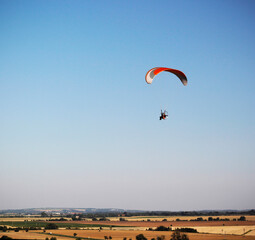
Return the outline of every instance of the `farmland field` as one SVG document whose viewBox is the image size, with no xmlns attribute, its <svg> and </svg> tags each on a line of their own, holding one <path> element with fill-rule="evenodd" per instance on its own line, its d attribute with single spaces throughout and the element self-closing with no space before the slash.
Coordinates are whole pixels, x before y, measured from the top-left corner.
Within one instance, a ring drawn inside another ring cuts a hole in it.
<svg viewBox="0 0 255 240">
<path fill-rule="evenodd" d="M 111 221 L 40 221 L 36 220 L 30 221 L 26 218 L 21 221 L 5 221 L 10 219 L 1 218 L 0 225 L 2 226 L 26 228 L 33 227 L 42 228 L 42 230 L 30 230 L 26 232 L 23 230 L 16 232 L 9 230 L 6 232 L 0 232 L 0 237 L 4 235 L 18 239 L 45 239 L 46 237 L 55 236 L 58 240 L 82 238 L 99 239 L 104 240 L 106 235 L 107 237 L 111 236 L 113 240 L 123 240 L 123 238 L 135 240 L 136 236 L 142 233 L 149 240 L 164 235 L 166 240 L 171 238 L 172 231 L 148 231 L 149 228 L 154 229 L 159 226 L 169 227 L 173 230 L 177 228 L 182 228 L 187 227 L 196 229 L 199 233 L 187 233 L 190 240 L 236 240 L 240 239 L 247 240 L 255 240 L 255 223 L 254 216 L 248 216 L 245 218 L 249 221 L 193 221 L 198 217 L 174 217 L 174 219 L 179 218 L 179 221 L 173 221 L 173 218 L 164 217 L 156 218 L 144 216 L 145 217 L 133 218 L 128 218 L 128 221 L 120 221 L 116 218 L 111 218 Z M 56 230 L 48 230 L 44 231 L 45 226 L 50 223 L 55 223 L 60 228 Z M 225 216 L 221 216 L 220 218 L 225 218 Z M 241 216 L 237 216 L 235 218 L 237 219 Z M 162 221 L 163 219 L 167 219 L 167 221 Z M 207 219 L 204 216 L 203 219 Z M 74 235 L 76 233 L 76 238 Z"/>
<path fill-rule="evenodd" d="M 161 221 L 165 219 L 168 221 L 176 221 L 174 220 L 179 219 L 182 221 L 188 221 L 197 219 L 198 217 L 202 217 L 202 218 L 207 220 L 210 216 L 211 217 L 213 216 L 208 215 L 209 216 L 141 216 L 123 217 L 128 221 L 147 221 L 148 219 L 151 221 Z M 221 215 L 212 217 L 215 218 L 219 217 L 220 218 L 227 218 L 231 220 L 240 218 L 240 215 L 232 215 L 220 216 Z M 245 215 L 246 220 L 249 221 L 255 221 L 255 215 Z M 113 217 L 109 219 L 112 221 L 117 221 L 120 219 L 116 217 Z"/>
<path fill-rule="evenodd" d="M 59 240 L 75 239 L 79 237 L 84 239 L 88 238 L 93 239 L 101 239 L 103 240 L 106 235 L 107 237 L 111 236 L 113 240 L 123 240 L 124 236 L 125 238 L 134 240 L 138 234 L 142 234 L 148 239 L 157 238 L 157 236 L 165 236 L 165 239 L 168 240 L 170 239 L 172 232 L 145 231 L 125 230 L 100 230 L 102 231 L 94 230 L 52 230 L 45 233 L 41 231 L 26 232 L 22 231 L 18 232 L 8 232 L 4 233 L 0 232 L 0 237 L 6 235 L 13 238 L 20 239 L 32 239 L 45 240 L 46 237 L 51 238 L 49 237 L 55 236 Z M 255 236 L 245 236 L 226 234 L 214 234 L 192 233 L 187 233 L 190 240 L 241 240 L 239 239 L 246 240 L 255 240 Z M 74 234 L 75 232 L 77 235 L 74 239 Z"/>
<path fill-rule="evenodd" d="M 73 236 L 74 233 L 77 233 L 77 237 L 88 238 L 104 239 L 104 236 L 111 236 L 113 240 L 121 240 L 125 237 L 128 239 L 132 239 L 134 240 L 135 238 L 138 234 L 142 234 L 148 239 L 157 238 L 157 236 L 165 236 L 165 239 L 170 239 L 172 232 L 149 231 L 121 230 L 101 230 L 103 231 L 93 230 L 55 230 L 51 232 L 53 233 L 51 234 L 59 234 Z M 206 240 L 213 239 L 227 239 L 231 240 L 230 239 L 234 240 L 241 239 L 254 240 L 255 238 L 254 236 L 245 237 L 236 235 L 218 234 L 205 234 L 187 233 L 188 237 L 189 235 L 190 240 L 197 240 L 202 239 Z"/>
<path fill-rule="evenodd" d="M 225 227 L 219 226 L 213 226 L 209 227 L 193 227 L 200 233 L 207 233 L 224 234 L 229 234 L 240 235 L 244 234 L 246 235 L 255 236 L 255 226 L 223 226 Z"/>
<path fill-rule="evenodd" d="M 172 227 L 184 227 L 205 226 L 255 226 L 255 221 L 163 221 L 112 221 L 100 221 L 100 224 L 106 226 L 124 226 L 129 227 L 127 226 L 135 227 L 154 228 L 159 226 Z M 73 221 L 73 223 L 88 224 L 88 225 L 93 224 L 98 224 L 97 220 L 96 222 L 88 221 Z M 62 223 L 64 222 L 59 222 Z"/>
<path fill-rule="evenodd" d="M 18 221 L 0 221 L 0 226 L 19 227 L 29 228 L 32 227 L 45 228 L 47 224 L 52 223 L 53 223 L 57 224 L 59 228 L 92 228 L 109 227 L 113 227 L 117 228 L 118 226 L 118 222 L 115 223 L 117 224 L 113 224 L 107 225 L 102 222 L 102 225 L 101 222 L 85 222 L 85 223 L 81 221 L 65 221 L 61 222 L 55 221 L 54 222 L 50 221 L 22 221 L 24 222 Z M 121 227 L 125 227 L 123 226 L 121 225 Z"/>
<path fill-rule="evenodd" d="M 17 222 L 18 221 L 22 222 L 27 221 L 47 221 L 55 219 L 59 219 L 59 217 L 33 217 L 34 216 L 30 217 L 7 217 L 1 216 L 0 219 L 0 221 L 13 221 Z M 69 220 L 73 220 L 70 218 L 65 218 L 65 219 Z"/>
</svg>

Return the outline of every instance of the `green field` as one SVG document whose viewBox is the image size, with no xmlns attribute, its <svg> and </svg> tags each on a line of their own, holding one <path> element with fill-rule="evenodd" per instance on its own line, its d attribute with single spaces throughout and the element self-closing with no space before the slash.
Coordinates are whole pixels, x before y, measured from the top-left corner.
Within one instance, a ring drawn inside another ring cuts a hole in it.
<svg viewBox="0 0 255 240">
<path fill-rule="evenodd" d="M 18 221 L 0 221 L 0 226 L 7 226 L 25 228 L 35 227 L 38 228 L 45 228 L 48 224 L 52 223 L 56 224 L 59 228 L 92 228 L 109 227 L 107 228 L 114 227 L 122 227 L 123 229 L 123 226 L 114 225 L 108 226 L 110 225 L 96 224 L 90 224 L 74 223 L 70 222 L 62 223 L 51 221 L 43 222 L 45 221 L 22 221 L 24 222 Z"/>
</svg>

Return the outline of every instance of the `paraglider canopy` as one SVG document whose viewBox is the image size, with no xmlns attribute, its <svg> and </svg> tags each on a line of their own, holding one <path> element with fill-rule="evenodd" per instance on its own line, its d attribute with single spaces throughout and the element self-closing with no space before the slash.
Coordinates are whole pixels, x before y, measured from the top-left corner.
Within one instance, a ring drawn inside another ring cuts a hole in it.
<svg viewBox="0 0 255 240">
<path fill-rule="evenodd" d="M 170 68 L 160 67 L 156 67 L 151 69 L 147 72 L 147 73 L 145 77 L 146 82 L 149 84 L 151 84 L 155 76 L 160 73 L 164 71 L 169 72 L 174 74 L 180 79 L 184 86 L 188 85 L 187 84 L 187 78 L 184 73 L 178 70 Z"/>
</svg>

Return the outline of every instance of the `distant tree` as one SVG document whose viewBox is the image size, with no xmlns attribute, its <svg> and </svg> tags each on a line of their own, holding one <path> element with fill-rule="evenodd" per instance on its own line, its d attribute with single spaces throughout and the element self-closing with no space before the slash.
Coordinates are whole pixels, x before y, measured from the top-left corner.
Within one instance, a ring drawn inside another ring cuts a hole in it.
<svg viewBox="0 0 255 240">
<path fill-rule="evenodd" d="M 175 229 L 175 231 L 182 232 L 188 232 L 197 233 L 197 230 L 193 228 L 179 228 Z"/>
<path fill-rule="evenodd" d="M 109 235 L 109 239 L 112 239 L 111 235 L 110 237 Z"/>
<path fill-rule="evenodd" d="M 162 226 L 160 226 L 156 228 L 155 231 L 169 231 L 172 230 L 168 227 Z"/>
<path fill-rule="evenodd" d="M 12 239 L 12 238 L 5 235 L 3 235 L 0 239 L 3 240 L 8 240 Z"/>
<path fill-rule="evenodd" d="M 140 234 L 136 236 L 136 240 L 147 240 L 147 238 L 142 234 Z"/>
<path fill-rule="evenodd" d="M 67 219 L 63 217 L 59 218 L 50 219 L 49 221 L 67 221 Z"/>
<path fill-rule="evenodd" d="M 238 220 L 239 221 L 246 221 L 246 217 L 245 216 L 241 216 Z"/>
<path fill-rule="evenodd" d="M 58 226 L 54 223 L 50 223 L 46 225 L 45 228 L 46 229 L 58 229 Z"/>
<path fill-rule="evenodd" d="M 73 236 L 76 237 L 77 235 L 77 233 L 73 233 Z"/>
<path fill-rule="evenodd" d="M 178 231 L 174 231 L 174 232 L 171 236 L 170 240 L 189 240 L 188 236 L 186 234 L 182 234 Z"/>
<path fill-rule="evenodd" d="M 182 234 L 181 236 L 181 240 L 189 240 L 188 236 L 186 234 Z"/>
<path fill-rule="evenodd" d="M 165 236 L 163 235 L 159 236 L 157 236 L 157 240 L 165 240 Z"/>
<path fill-rule="evenodd" d="M 7 227 L 5 226 L 0 226 L 0 230 L 3 230 L 1 231 L 6 232 L 7 231 Z"/>
<path fill-rule="evenodd" d="M 104 236 L 104 239 L 107 240 L 108 238 L 108 236 Z"/>
<path fill-rule="evenodd" d="M 48 217 L 48 214 L 45 212 L 41 212 L 41 217 Z"/>
<path fill-rule="evenodd" d="M 171 235 L 171 239 L 169 240 L 181 240 L 181 236 L 179 231 L 173 231 L 175 232 Z"/>
</svg>

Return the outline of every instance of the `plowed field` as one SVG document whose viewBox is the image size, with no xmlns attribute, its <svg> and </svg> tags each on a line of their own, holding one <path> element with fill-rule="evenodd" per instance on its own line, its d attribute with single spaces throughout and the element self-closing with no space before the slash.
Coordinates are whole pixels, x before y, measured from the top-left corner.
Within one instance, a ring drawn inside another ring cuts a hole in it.
<svg viewBox="0 0 255 240">
<path fill-rule="evenodd" d="M 73 223 L 86 224 L 97 224 L 109 226 L 115 225 L 120 226 L 125 226 L 142 227 L 146 227 L 151 228 L 160 226 L 171 227 L 169 226 L 176 227 L 191 227 L 198 226 L 196 227 L 205 226 L 255 226 L 255 221 L 165 221 L 167 222 L 161 221 L 93 221 L 95 222 L 89 221 L 73 221 Z"/>
</svg>

